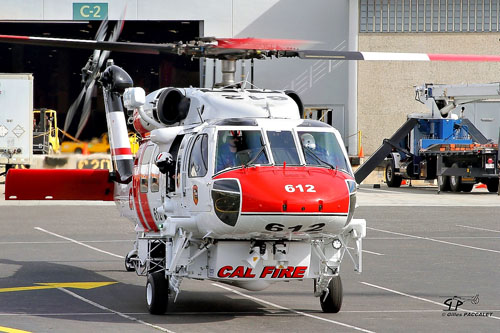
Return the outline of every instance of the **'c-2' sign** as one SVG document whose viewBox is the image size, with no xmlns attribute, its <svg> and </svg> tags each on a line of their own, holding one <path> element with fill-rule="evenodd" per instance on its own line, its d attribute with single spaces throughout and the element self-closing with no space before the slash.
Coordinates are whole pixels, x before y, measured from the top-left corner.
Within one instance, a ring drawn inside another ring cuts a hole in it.
<svg viewBox="0 0 500 333">
<path fill-rule="evenodd" d="M 73 20 L 103 20 L 107 19 L 108 13 L 108 3 L 73 3 Z"/>
</svg>

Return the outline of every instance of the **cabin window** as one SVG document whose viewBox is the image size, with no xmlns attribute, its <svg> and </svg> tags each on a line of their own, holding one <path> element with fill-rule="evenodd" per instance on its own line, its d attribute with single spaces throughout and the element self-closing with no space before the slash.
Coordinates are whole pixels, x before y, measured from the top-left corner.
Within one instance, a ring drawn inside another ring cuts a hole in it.
<svg viewBox="0 0 500 333">
<path fill-rule="evenodd" d="M 272 153 L 275 164 L 281 165 L 285 163 L 288 165 L 300 165 L 299 157 L 293 136 L 291 131 L 268 131 L 267 134 L 269 140 Z"/>
<path fill-rule="evenodd" d="M 331 167 L 345 172 L 350 173 L 347 160 L 346 159 L 343 151 L 334 133 L 330 132 L 299 131 L 298 135 L 301 142 L 302 152 L 304 154 L 304 158 L 307 165 L 313 165 Z"/>
<path fill-rule="evenodd" d="M 220 130 L 218 134 L 216 154 L 216 160 L 215 173 L 225 169 L 245 165 L 269 164 L 269 161 L 261 131 L 256 130 Z"/>
<path fill-rule="evenodd" d="M 158 167 L 157 167 L 155 163 L 151 163 L 150 180 L 150 191 L 153 192 L 159 192 L 160 186 L 159 182 L 160 176 L 160 171 Z M 156 147 L 152 156 L 156 157 L 158 154 L 159 149 Z"/>
<path fill-rule="evenodd" d="M 188 172 L 190 178 L 199 177 L 204 177 L 207 173 L 208 167 L 208 137 L 205 133 L 197 136 L 193 144 L 189 161 L 189 167 Z"/>
<path fill-rule="evenodd" d="M 149 167 L 152 153 L 154 147 L 151 145 L 147 147 L 143 154 L 141 162 L 140 171 L 140 192 L 143 193 L 148 193 L 148 189 Z"/>
</svg>

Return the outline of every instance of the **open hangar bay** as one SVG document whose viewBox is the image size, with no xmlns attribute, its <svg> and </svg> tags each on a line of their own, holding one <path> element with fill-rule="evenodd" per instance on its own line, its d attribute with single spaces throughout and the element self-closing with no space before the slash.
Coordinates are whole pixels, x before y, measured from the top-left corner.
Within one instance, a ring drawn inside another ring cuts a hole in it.
<svg viewBox="0 0 500 333">
<path fill-rule="evenodd" d="M 354 216 L 367 219 L 368 234 L 364 243 L 363 274 L 352 272 L 352 264 L 346 264 L 341 274 L 344 288 L 344 304 L 339 314 L 324 314 L 312 294 L 312 284 L 308 281 L 275 284 L 262 292 L 251 292 L 213 282 L 188 280 L 175 303 L 171 300 L 167 314 L 162 316 L 151 316 L 146 309 L 144 290 L 145 279 L 124 271 L 123 259 L 133 243 L 134 233 L 132 225 L 118 214 L 113 205 L 85 203 L 81 205 L 32 202 L 1 202 L 3 231 L 0 240 L 0 332 L 86 332 L 90 331 L 113 332 L 159 331 L 172 332 L 190 332 L 202 329 L 207 332 L 230 331 L 302 332 L 306 331 L 329 332 L 380 332 L 417 331 L 491 332 L 497 330 L 500 317 L 500 291 L 498 287 L 500 256 L 498 217 L 500 213 L 497 195 L 478 190 L 469 195 L 447 194 L 436 195 L 435 187 L 422 187 L 393 189 L 362 186 L 358 192 L 359 206 Z"/>
</svg>

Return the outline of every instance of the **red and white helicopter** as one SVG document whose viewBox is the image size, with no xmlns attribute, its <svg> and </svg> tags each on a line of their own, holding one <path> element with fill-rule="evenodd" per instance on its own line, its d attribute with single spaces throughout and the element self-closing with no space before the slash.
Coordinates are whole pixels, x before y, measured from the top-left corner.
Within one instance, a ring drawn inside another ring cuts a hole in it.
<svg viewBox="0 0 500 333">
<path fill-rule="evenodd" d="M 314 278 L 314 295 L 318 297 L 324 312 L 339 312 L 343 295 L 340 273 L 341 263 L 346 253 L 353 260 L 355 271 L 362 272 L 362 240 L 366 234 L 366 220 L 353 218 L 356 202 L 357 187 L 344 145 L 337 130 L 320 121 L 301 119 L 303 104 L 295 92 L 260 89 L 234 83 L 235 63 L 238 59 L 258 59 L 286 57 L 332 60 L 500 61 L 499 56 L 440 55 L 348 52 L 296 49 L 300 42 L 287 40 L 201 38 L 187 43 L 149 44 L 0 35 L 0 42 L 157 54 L 164 52 L 192 57 L 221 59 L 223 63 L 222 88 L 163 88 L 146 95 L 142 88 L 133 87 L 133 81 L 125 71 L 110 61 L 98 79 L 103 89 L 113 165 L 113 170 L 9 170 L 6 180 L 5 199 L 32 200 L 43 199 L 114 200 L 122 215 L 133 221 L 137 235 L 134 247 L 126 257 L 126 268 L 147 277 L 146 298 L 149 311 L 155 315 L 166 312 L 169 296 L 180 293 L 181 281 L 185 278 L 214 280 L 251 290 L 261 290 L 276 282 Z M 126 122 L 131 123 L 142 138 L 138 155 L 132 157 Z M 50 178 L 51 187 L 30 186 Z"/>
</svg>

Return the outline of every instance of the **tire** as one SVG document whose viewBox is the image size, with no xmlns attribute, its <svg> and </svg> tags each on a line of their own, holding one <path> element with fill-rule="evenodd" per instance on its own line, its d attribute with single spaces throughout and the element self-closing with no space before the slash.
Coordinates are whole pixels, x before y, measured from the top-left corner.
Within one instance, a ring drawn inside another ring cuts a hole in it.
<svg viewBox="0 0 500 333">
<path fill-rule="evenodd" d="M 149 274 L 146 285 L 146 300 L 149 312 L 155 315 L 161 315 L 165 313 L 167 309 L 168 303 L 168 296 L 169 286 L 168 279 L 165 278 L 164 271 Z"/>
<path fill-rule="evenodd" d="M 137 254 L 134 254 L 130 255 L 130 253 L 126 255 L 125 260 L 125 267 L 126 271 L 130 272 L 135 271 L 135 265 L 134 265 L 132 260 L 130 259 L 134 259 L 138 257 Z"/>
<path fill-rule="evenodd" d="M 442 192 L 446 192 L 450 191 L 450 180 L 449 176 L 438 176 L 438 181 L 439 191 Z"/>
<path fill-rule="evenodd" d="M 402 178 L 401 176 L 395 175 L 395 168 L 394 163 L 392 159 L 390 159 L 388 164 L 385 170 L 386 184 L 387 182 L 388 187 L 399 187 L 401 186 Z"/>
<path fill-rule="evenodd" d="M 451 191 L 456 192 L 460 192 L 461 190 L 461 176 L 450 176 L 450 185 Z M 458 164 L 457 163 L 453 163 L 452 168 L 458 168 Z"/>
<path fill-rule="evenodd" d="M 82 149 L 80 148 L 76 148 L 74 151 L 75 154 L 81 154 L 82 153 Z"/>
<path fill-rule="evenodd" d="M 325 293 L 324 291 L 320 297 L 320 304 L 323 312 L 328 313 L 338 313 L 341 309 L 343 297 L 343 290 L 340 275 L 337 275 L 332 278 L 328 286 L 328 294 L 325 299 Z"/>
<path fill-rule="evenodd" d="M 498 192 L 499 184 L 499 179 L 497 178 L 492 178 L 488 180 L 486 185 L 489 192 L 494 193 Z"/>
<path fill-rule="evenodd" d="M 462 190 L 460 191 L 467 192 L 471 192 L 475 184 L 471 183 L 461 183 L 460 189 Z"/>
</svg>

